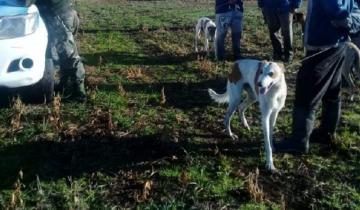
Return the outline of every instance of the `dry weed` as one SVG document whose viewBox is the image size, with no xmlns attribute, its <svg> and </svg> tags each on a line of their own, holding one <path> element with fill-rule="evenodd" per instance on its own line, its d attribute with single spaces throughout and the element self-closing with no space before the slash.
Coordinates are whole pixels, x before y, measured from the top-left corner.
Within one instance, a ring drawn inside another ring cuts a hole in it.
<svg viewBox="0 0 360 210">
<path fill-rule="evenodd" d="M 116 123 L 113 122 L 113 119 L 111 110 L 105 111 L 104 111 L 100 108 L 95 108 L 90 117 L 88 123 L 84 124 L 85 125 L 79 126 L 74 124 L 70 124 L 67 129 L 63 131 L 63 135 L 67 138 L 71 138 L 73 141 L 76 137 L 80 136 L 84 136 L 99 137 L 115 135 L 114 134 L 117 127 Z M 126 135 L 125 133 L 117 132 L 116 134 L 122 135 Z"/>
<path fill-rule="evenodd" d="M 144 33 L 149 32 L 149 30 L 148 26 L 141 24 L 140 27 L 140 31 Z"/>
<path fill-rule="evenodd" d="M 140 203 L 144 202 L 144 201 L 148 200 L 151 191 L 153 186 L 153 181 L 149 180 L 147 181 L 143 184 L 142 194 L 140 195 L 136 195 L 136 201 Z"/>
<path fill-rule="evenodd" d="M 245 186 L 250 195 L 252 200 L 255 202 L 263 202 L 264 200 L 264 194 L 261 188 L 259 187 L 258 182 L 259 172 L 258 168 L 257 168 L 255 173 L 251 172 L 249 174 L 246 181 Z"/>
<path fill-rule="evenodd" d="M 119 95 L 124 96 L 122 97 L 126 96 L 126 92 L 124 88 L 120 82 L 118 85 L 118 91 Z"/>
<path fill-rule="evenodd" d="M 190 181 L 190 177 L 188 173 L 184 171 L 183 171 L 180 176 L 179 179 L 179 180 L 183 187 L 187 186 L 188 185 Z"/>
<path fill-rule="evenodd" d="M 160 100 L 160 104 L 161 106 L 165 105 L 166 101 L 166 99 L 165 90 L 164 85 L 161 90 Z"/>
<path fill-rule="evenodd" d="M 213 66 L 212 62 L 206 59 L 202 59 L 204 60 L 198 60 L 198 64 L 199 70 L 201 74 L 206 75 L 210 74 L 212 72 Z"/>
<path fill-rule="evenodd" d="M 138 67 L 133 67 L 126 71 L 126 78 L 129 79 L 140 79 L 144 76 L 142 70 L 142 68 Z"/>
<path fill-rule="evenodd" d="M 98 66 L 100 69 L 103 64 L 104 63 L 103 60 L 102 56 L 99 56 L 98 61 Z"/>
<path fill-rule="evenodd" d="M 59 94 L 58 95 L 54 97 L 52 109 L 50 115 L 49 120 L 56 130 L 58 132 L 60 131 L 63 125 L 61 121 L 61 98 Z"/>
<path fill-rule="evenodd" d="M 68 128 L 63 132 L 66 137 L 71 139 L 73 142 L 75 139 L 77 135 L 78 137 L 78 134 L 79 126 L 75 124 L 70 124 L 66 127 Z"/>
<path fill-rule="evenodd" d="M 11 199 L 9 203 L 6 208 L 6 210 L 13 210 L 20 209 L 24 208 L 24 203 L 21 197 L 22 197 L 22 193 L 21 189 L 23 185 L 21 181 L 22 181 L 23 177 L 23 173 L 20 169 L 17 179 L 14 185 L 14 189 L 11 195 Z"/>
<path fill-rule="evenodd" d="M 98 88 L 96 85 L 94 88 L 90 88 L 88 92 L 89 99 L 92 101 L 94 101 L 96 99 L 97 95 Z"/>
<path fill-rule="evenodd" d="M 19 97 L 13 102 L 12 111 L 13 109 L 13 115 L 11 121 L 11 126 L 12 132 L 14 132 L 18 131 L 22 128 L 21 125 L 21 120 L 23 115 L 25 111 L 26 106 L 23 103 Z"/>
<path fill-rule="evenodd" d="M 282 193 L 281 198 L 280 206 L 281 204 L 281 210 L 286 210 L 286 204 L 285 197 Z"/>
</svg>

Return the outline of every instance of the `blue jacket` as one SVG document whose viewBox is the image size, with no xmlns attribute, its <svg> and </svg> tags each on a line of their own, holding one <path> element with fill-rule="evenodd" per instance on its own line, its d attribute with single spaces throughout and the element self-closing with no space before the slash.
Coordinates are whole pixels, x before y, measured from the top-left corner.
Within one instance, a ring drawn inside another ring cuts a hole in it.
<svg viewBox="0 0 360 210">
<path fill-rule="evenodd" d="M 266 7 L 266 8 L 275 10 L 281 13 L 284 13 L 289 12 L 293 9 L 296 9 L 300 7 L 301 1 L 302 0 L 258 0 L 258 6 L 261 8 Z"/>
<path fill-rule="evenodd" d="M 319 50 L 331 47 L 335 47 L 341 42 L 348 40 L 350 32 L 357 33 L 360 29 L 360 18 L 359 11 L 357 6 L 354 2 L 354 0 L 308 0 L 307 22 L 305 32 L 305 45 L 308 50 Z"/>
<path fill-rule="evenodd" d="M 350 34 L 354 36 L 355 34 L 356 36 L 360 35 L 360 0 L 354 0 L 354 5 L 353 10 L 350 15 L 352 22 L 351 20 Z"/>
<path fill-rule="evenodd" d="M 225 12 L 231 11 L 235 9 L 239 9 L 242 13 L 243 11 L 243 0 L 236 0 L 236 4 L 235 5 L 231 4 L 229 4 L 229 0 L 216 0 L 215 8 L 216 14 L 223 13 L 227 13 Z"/>
</svg>

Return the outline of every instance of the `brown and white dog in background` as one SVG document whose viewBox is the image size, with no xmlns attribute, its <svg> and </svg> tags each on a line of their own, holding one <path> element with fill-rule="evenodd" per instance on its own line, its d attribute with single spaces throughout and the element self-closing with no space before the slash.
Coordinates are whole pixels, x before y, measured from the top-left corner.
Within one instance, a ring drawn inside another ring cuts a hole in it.
<svg viewBox="0 0 360 210">
<path fill-rule="evenodd" d="M 208 55 L 209 53 L 209 42 L 213 42 L 214 44 L 214 50 L 215 50 L 216 30 L 216 24 L 210 19 L 206 17 L 201 17 L 198 21 L 195 30 L 195 52 L 198 52 L 198 42 L 201 37 L 201 34 L 203 34 L 205 39 L 205 50 Z"/>
</svg>

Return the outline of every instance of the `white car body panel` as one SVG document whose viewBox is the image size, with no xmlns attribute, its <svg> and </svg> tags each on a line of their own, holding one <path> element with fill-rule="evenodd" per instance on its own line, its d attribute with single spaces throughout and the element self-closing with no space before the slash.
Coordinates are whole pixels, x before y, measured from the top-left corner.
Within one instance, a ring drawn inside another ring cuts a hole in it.
<svg viewBox="0 0 360 210">
<path fill-rule="evenodd" d="M 39 23 L 37 28 L 34 33 L 22 37 L 10 39 L 6 39 L 0 40 L 0 87 L 15 88 L 23 87 L 32 85 L 40 81 L 44 74 L 45 66 L 46 52 L 48 41 L 48 34 L 44 23 L 39 14 L 37 7 L 33 5 L 27 9 L 27 13 L 37 13 L 39 16 Z M 11 63 L 15 60 L 20 59 L 24 59 L 29 57 L 33 62 L 33 67 L 28 69 L 20 68 L 14 72 L 8 72 L 9 67 Z"/>
</svg>

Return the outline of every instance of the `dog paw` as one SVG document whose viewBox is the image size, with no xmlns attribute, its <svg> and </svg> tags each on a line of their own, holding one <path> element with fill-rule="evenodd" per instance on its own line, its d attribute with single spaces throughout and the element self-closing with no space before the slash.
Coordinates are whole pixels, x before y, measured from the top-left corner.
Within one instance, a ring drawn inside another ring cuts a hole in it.
<svg viewBox="0 0 360 210">
<path fill-rule="evenodd" d="M 266 169 L 271 172 L 274 173 L 278 172 L 277 171 L 277 170 L 273 164 L 266 164 Z"/>
<path fill-rule="evenodd" d="M 234 134 L 232 134 L 229 136 L 233 139 L 231 140 L 238 140 L 238 136 Z"/>
</svg>

